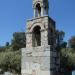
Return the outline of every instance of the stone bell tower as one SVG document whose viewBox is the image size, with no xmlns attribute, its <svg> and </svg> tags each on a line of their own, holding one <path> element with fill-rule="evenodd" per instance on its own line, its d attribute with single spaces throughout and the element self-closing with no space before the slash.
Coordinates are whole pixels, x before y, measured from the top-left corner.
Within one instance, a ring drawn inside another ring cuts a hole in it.
<svg viewBox="0 0 75 75">
<path fill-rule="evenodd" d="M 46 15 L 48 15 L 48 9 L 49 7 L 48 0 L 33 0 L 33 5 L 34 13 L 34 17 L 37 17 L 38 15 L 38 17 Z"/>
<path fill-rule="evenodd" d="M 21 66 L 22 70 L 21 71 L 22 75 L 58 75 L 59 62 L 59 58 L 58 53 L 56 50 L 56 44 L 55 31 L 56 33 L 55 21 L 54 21 L 48 16 L 49 4 L 48 0 L 33 0 L 33 6 L 34 14 L 34 18 L 30 20 L 27 21 L 26 34 L 26 48 L 22 48 L 22 68 Z"/>
</svg>

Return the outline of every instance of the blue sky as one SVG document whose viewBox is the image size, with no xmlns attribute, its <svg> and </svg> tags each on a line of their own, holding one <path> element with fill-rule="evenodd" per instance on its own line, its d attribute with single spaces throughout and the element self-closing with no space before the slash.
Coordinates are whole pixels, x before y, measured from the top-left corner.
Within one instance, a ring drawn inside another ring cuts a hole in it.
<svg viewBox="0 0 75 75">
<path fill-rule="evenodd" d="M 74 75 L 75 75 L 75 71 L 71 74 Z"/>
<path fill-rule="evenodd" d="M 10 42 L 12 38 L 13 33 L 16 32 L 25 31 L 26 21 L 28 19 L 32 18 L 33 16 L 32 4 L 32 0 L 0 0 L 0 46 L 5 44 L 5 42 Z M 65 40 L 68 40 L 71 36 L 75 35 L 75 0 L 49 0 L 49 6 L 50 4 L 49 13 L 50 17 L 52 17 L 56 22 L 57 29 L 65 31 L 66 35 L 65 33 Z"/>
</svg>

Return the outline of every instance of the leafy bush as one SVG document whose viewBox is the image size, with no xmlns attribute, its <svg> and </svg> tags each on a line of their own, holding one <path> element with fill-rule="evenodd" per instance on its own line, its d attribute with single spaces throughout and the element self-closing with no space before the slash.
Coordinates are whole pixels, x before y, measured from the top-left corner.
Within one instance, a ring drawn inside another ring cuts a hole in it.
<svg viewBox="0 0 75 75">
<path fill-rule="evenodd" d="M 4 71 L 8 71 L 6 70 L 10 71 L 14 71 L 18 73 L 20 73 L 21 69 L 21 56 L 20 52 L 21 54 L 20 50 L 18 51 L 16 51 L 12 52 L 14 51 L 5 52 L 1 52 L 0 55 L 0 68 L 4 69 L 2 70 Z"/>
<path fill-rule="evenodd" d="M 62 66 L 70 70 L 71 70 L 75 69 L 75 51 L 71 48 L 65 48 L 61 50 L 61 60 Z"/>
</svg>

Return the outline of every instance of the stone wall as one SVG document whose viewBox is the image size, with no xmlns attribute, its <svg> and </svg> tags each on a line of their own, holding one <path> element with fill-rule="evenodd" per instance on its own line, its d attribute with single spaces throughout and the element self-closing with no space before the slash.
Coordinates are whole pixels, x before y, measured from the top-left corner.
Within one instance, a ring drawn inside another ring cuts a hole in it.
<svg viewBox="0 0 75 75">
<path fill-rule="evenodd" d="M 55 65 L 55 57 L 57 57 L 57 56 L 56 52 L 50 51 L 50 46 L 48 45 L 45 46 L 35 47 L 30 48 L 32 49 L 30 50 L 26 48 L 23 48 L 22 51 L 22 72 L 21 70 L 22 74 L 23 75 L 46 75 L 44 74 L 50 75 L 51 72 L 51 74 L 52 75 L 54 75 L 52 73 L 54 73 L 54 69 L 58 67 Z M 51 68 L 52 71 L 50 71 Z"/>
</svg>

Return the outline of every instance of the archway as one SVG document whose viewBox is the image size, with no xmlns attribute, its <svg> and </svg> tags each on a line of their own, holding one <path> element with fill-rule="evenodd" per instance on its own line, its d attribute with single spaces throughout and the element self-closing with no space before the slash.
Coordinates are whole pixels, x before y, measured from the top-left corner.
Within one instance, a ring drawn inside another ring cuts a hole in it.
<svg viewBox="0 0 75 75">
<path fill-rule="evenodd" d="M 36 5 L 36 17 L 42 16 L 41 15 L 41 7 L 39 3 Z"/>
<path fill-rule="evenodd" d="M 32 34 L 32 43 L 33 47 L 41 46 L 41 35 L 40 28 L 41 30 L 40 26 L 35 26 L 37 27 L 34 27 Z"/>
</svg>

